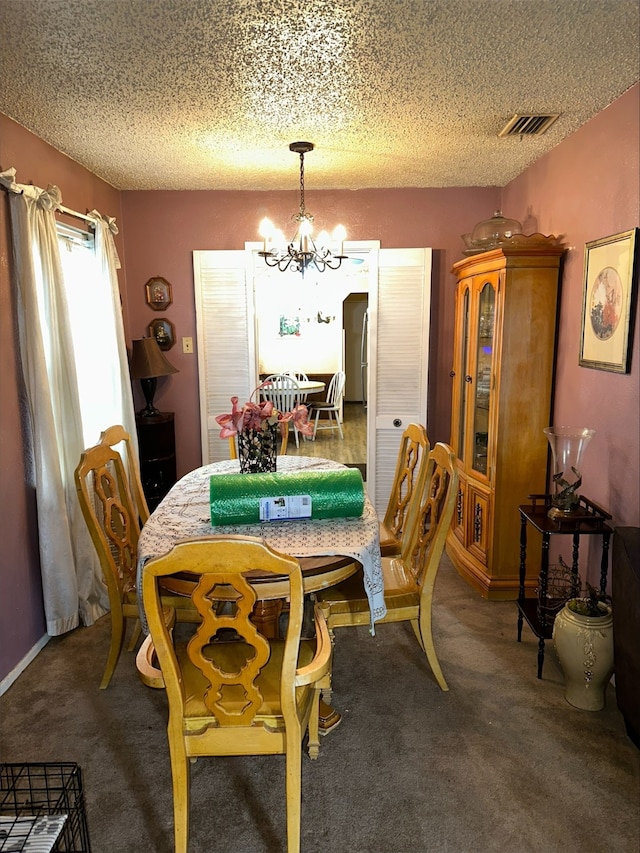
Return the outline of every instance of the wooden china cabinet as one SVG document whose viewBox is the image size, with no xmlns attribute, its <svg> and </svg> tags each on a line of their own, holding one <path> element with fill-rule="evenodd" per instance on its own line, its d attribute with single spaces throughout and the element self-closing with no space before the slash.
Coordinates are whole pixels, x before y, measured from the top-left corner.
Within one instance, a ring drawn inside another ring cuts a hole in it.
<svg viewBox="0 0 640 853">
<path fill-rule="evenodd" d="M 514 245 L 473 255 L 453 265 L 457 279 L 452 401 L 451 444 L 458 457 L 459 487 L 452 526 L 447 539 L 447 552 L 457 569 L 483 596 L 492 599 L 514 599 L 518 597 L 520 548 L 518 506 L 527 502 L 527 495 L 546 492 L 548 443 L 542 429 L 551 423 L 552 396 L 560 258 L 563 251 L 555 237 L 538 236 L 511 238 Z M 539 543 L 532 543 L 527 556 L 526 589 L 532 595 L 540 567 Z"/>
</svg>

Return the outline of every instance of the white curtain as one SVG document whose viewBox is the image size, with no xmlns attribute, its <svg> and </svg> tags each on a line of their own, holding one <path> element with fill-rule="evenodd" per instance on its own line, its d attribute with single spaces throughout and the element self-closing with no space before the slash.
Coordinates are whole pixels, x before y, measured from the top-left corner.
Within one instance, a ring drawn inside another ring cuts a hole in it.
<svg viewBox="0 0 640 853">
<path fill-rule="evenodd" d="M 17 303 L 21 361 L 28 400 L 34 452 L 34 467 L 43 594 L 48 634 L 58 635 L 74 628 L 81 622 L 89 626 L 108 609 L 108 600 L 97 557 L 78 503 L 73 474 L 84 446 L 81 410 L 69 316 L 61 268 L 54 210 L 62 204 L 60 190 L 54 186 L 44 189 L 15 183 L 15 168 L 0 173 L 0 181 L 10 192 L 11 222 L 17 292 Z M 96 235 L 103 267 L 111 272 L 112 288 L 115 277 L 115 250 L 108 224 L 96 216 Z M 128 373 L 122 387 L 123 397 L 129 394 L 125 427 L 135 436 L 135 426 Z M 122 372 L 125 378 L 127 361 L 123 333 L 121 336 Z M 100 336 L 96 334 L 96 358 L 100 359 Z M 117 316 L 121 317 L 119 298 Z"/>
<path fill-rule="evenodd" d="M 120 267 L 120 263 L 115 245 L 114 238 L 118 231 L 114 218 L 100 215 L 98 211 L 94 210 L 90 213 L 95 219 L 96 256 L 102 269 L 102 279 L 109 284 L 112 307 L 112 314 L 116 351 L 108 355 L 114 361 L 112 398 L 114 402 L 114 409 L 111 422 L 103 425 L 103 429 L 115 423 L 121 423 L 130 435 L 135 456 L 138 457 L 138 447 L 134 407 L 122 313 L 121 298 L 118 284 L 117 271 Z M 96 359 L 100 359 L 103 348 L 99 336 L 94 337 L 96 348 Z"/>
</svg>

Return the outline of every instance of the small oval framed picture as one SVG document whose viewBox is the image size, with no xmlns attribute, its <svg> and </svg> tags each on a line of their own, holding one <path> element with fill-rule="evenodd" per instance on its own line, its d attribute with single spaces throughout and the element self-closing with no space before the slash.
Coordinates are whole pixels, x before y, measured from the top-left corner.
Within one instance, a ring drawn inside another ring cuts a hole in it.
<svg viewBox="0 0 640 853">
<path fill-rule="evenodd" d="M 154 310 L 162 310 L 169 306 L 172 302 L 172 286 L 167 280 L 161 277 L 153 277 L 145 284 L 146 300 L 147 304 Z"/>
<path fill-rule="evenodd" d="M 149 336 L 154 337 L 156 340 L 160 349 L 164 351 L 171 349 L 175 342 L 175 327 L 167 318 L 159 318 L 152 321 L 148 326 L 148 332 Z"/>
</svg>

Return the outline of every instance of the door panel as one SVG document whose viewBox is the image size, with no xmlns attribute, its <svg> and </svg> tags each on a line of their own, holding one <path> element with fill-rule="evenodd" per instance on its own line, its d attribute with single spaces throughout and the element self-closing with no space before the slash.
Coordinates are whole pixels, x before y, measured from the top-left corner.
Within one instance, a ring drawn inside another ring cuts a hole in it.
<svg viewBox="0 0 640 853">
<path fill-rule="evenodd" d="M 401 435 L 405 426 L 412 421 L 426 425 L 430 305 L 431 249 L 381 249 L 379 254 L 378 277 L 370 296 L 369 410 L 368 431 L 368 490 L 378 513 L 384 514 L 390 493 Z"/>
<path fill-rule="evenodd" d="M 245 253 L 240 251 L 194 251 L 194 270 L 201 427 L 202 464 L 228 458 L 228 442 L 219 438 L 220 428 L 214 416 L 231 411 L 231 396 L 238 396 L 242 404 L 246 401 L 257 384 L 255 361 L 253 295 L 247 284 Z"/>
</svg>

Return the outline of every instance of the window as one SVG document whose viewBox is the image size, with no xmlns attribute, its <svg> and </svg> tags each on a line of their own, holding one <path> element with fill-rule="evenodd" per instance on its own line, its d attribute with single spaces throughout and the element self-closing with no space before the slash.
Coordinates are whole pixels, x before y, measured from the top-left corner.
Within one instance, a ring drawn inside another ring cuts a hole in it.
<svg viewBox="0 0 640 853">
<path fill-rule="evenodd" d="M 95 444 L 104 428 L 114 423 L 124 423 L 119 357 L 111 287 L 96 256 L 94 235 L 59 223 L 57 228 L 63 274 L 73 341 L 85 447 Z"/>
</svg>

